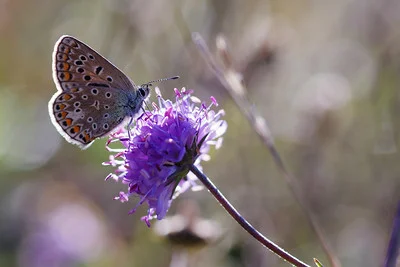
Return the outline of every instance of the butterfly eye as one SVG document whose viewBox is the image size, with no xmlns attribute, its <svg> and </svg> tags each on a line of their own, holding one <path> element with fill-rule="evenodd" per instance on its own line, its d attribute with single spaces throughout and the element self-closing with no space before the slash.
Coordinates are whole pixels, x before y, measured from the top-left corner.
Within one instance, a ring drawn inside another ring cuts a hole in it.
<svg viewBox="0 0 400 267">
<path fill-rule="evenodd" d="M 146 96 L 146 90 L 142 88 L 139 88 L 138 90 L 141 96 L 144 97 Z"/>
</svg>

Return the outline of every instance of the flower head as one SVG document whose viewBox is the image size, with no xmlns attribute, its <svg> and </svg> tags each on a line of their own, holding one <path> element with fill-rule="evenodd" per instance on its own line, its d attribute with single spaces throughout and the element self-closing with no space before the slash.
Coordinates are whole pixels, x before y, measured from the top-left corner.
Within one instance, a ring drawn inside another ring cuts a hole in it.
<svg viewBox="0 0 400 267">
<path fill-rule="evenodd" d="M 216 112 L 210 108 L 218 105 L 215 98 L 211 97 L 211 103 L 208 107 L 198 99 L 192 96 L 192 91 L 186 91 L 184 87 L 181 91 L 175 89 L 176 103 L 163 99 L 160 92 L 156 89 L 159 105 L 153 104 L 153 110 L 143 113 L 130 130 L 122 128 L 110 135 L 109 144 L 116 141 L 121 142 L 124 147 L 123 149 L 112 149 L 107 146 L 110 151 L 116 152 L 105 165 L 111 165 L 118 168 L 106 178 L 112 178 L 119 180 L 128 185 L 128 192 L 121 192 L 116 198 L 123 202 L 127 201 L 130 196 L 137 195 L 141 199 L 131 213 L 135 212 L 137 207 L 145 202 L 149 205 L 148 214 L 142 218 L 149 226 L 149 220 L 153 218 L 162 219 L 166 214 L 174 197 L 191 187 L 194 189 L 198 187 L 195 176 L 189 173 L 189 167 L 193 164 L 200 168 L 200 161 L 209 159 L 208 153 L 210 145 L 215 145 L 218 149 L 222 142 L 222 136 L 227 127 L 226 122 L 220 119 L 224 114 L 223 109 Z"/>
</svg>

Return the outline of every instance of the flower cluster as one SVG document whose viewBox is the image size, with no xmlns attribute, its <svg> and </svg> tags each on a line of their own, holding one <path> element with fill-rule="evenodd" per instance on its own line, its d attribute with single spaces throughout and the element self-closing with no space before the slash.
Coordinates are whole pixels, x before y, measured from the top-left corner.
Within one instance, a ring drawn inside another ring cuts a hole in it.
<svg viewBox="0 0 400 267">
<path fill-rule="evenodd" d="M 123 202 L 127 201 L 130 196 L 139 196 L 140 200 L 131 213 L 135 212 L 137 207 L 145 202 L 149 205 L 148 214 L 142 218 L 149 226 L 149 220 L 153 218 L 162 219 L 166 214 L 174 197 L 191 187 L 194 189 L 198 187 L 195 176 L 189 173 L 190 166 L 194 165 L 200 169 L 200 161 L 209 159 L 208 152 L 211 144 L 218 148 L 222 142 L 222 136 L 226 130 L 228 124 L 220 117 L 224 115 L 223 109 L 216 112 L 210 108 L 218 105 L 216 99 L 211 96 L 211 103 L 208 107 L 198 99 L 192 95 L 192 91 L 188 91 L 183 88 L 180 92 L 175 88 L 176 102 L 163 99 L 156 87 L 159 105 L 153 104 L 153 111 L 147 111 L 137 120 L 135 125 L 129 129 L 122 128 L 111 135 L 107 145 L 108 149 L 116 154 L 111 156 L 109 161 L 103 164 L 117 167 L 114 173 L 110 174 L 107 179 L 111 178 L 119 180 L 128 185 L 128 192 L 121 192 L 116 198 Z M 110 142 L 122 142 L 123 149 L 113 149 L 109 147 Z"/>
</svg>

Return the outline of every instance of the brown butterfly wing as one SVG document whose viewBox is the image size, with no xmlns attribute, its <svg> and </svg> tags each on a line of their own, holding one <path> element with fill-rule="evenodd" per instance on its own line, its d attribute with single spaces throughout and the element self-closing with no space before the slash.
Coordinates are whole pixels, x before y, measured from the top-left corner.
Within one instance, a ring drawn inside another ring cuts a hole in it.
<svg viewBox="0 0 400 267">
<path fill-rule="evenodd" d="M 126 106 L 129 100 L 128 95 L 115 88 L 109 88 L 105 91 L 94 87 L 80 87 L 68 92 L 62 92 L 53 96 L 52 100 L 49 103 L 49 112 L 53 123 L 64 138 L 69 142 L 75 144 L 84 149 L 88 147 L 96 138 L 102 137 L 108 134 L 120 124 L 121 124 L 128 115 L 130 110 Z M 105 97 L 106 93 L 109 97 Z M 105 94 L 103 96 L 98 94 Z"/>
<path fill-rule="evenodd" d="M 59 91 L 68 91 L 69 89 L 81 86 L 94 86 L 107 88 L 110 87 L 126 90 L 133 90 L 137 87 L 126 75 L 110 62 L 84 43 L 71 36 L 62 36 L 55 45 L 53 56 L 53 79 Z"/>
</svg>

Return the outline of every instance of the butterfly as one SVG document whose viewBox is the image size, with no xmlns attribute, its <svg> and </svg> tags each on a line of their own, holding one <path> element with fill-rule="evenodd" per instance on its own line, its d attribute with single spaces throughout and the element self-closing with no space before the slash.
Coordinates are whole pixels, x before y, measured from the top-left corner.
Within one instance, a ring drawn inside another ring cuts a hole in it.
<svg viewBox="0 0 400 267">
<path fill-rule="evenodd" d="M 90 146 L 94 140 L 105 136 L 127 120 L 125 119 L 131 117 L 130 123 L 143 107 L 143 103 L 149 97 L 151 83 L 167 80 L 180 78 L 176 76 L 157 80 L 138 86 L 119 69 L 87 45 L 71 36 L 64 35 L 59 38 L 54 47 L 52 69 L 54 82 L 58 91 L 53 95 L 48 104 L 49 114 L 52 122 L 57 130 L 67 141 L 84 149 Z"/>
</svg>

